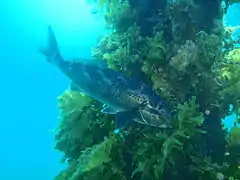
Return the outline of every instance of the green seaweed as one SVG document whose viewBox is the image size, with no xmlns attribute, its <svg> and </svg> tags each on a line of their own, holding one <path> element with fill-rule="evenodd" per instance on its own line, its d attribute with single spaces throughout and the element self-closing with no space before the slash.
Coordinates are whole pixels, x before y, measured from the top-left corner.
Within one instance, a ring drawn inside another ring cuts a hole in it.
<svg viewBox="0 0 240 180">
<path fill-rule="evenodd" d="M 240 107 L 239 101 L 240 97 L 240 69 L 239 64 L 240 50 L 234 47 L 235 41 L 231 39 L 232 29 L 223 25 L 223 17 L 227 7 L 235 1 L 191 1 L 187 0 L 165 1 L 150 1 L 155 5 L 147 4 L 138 4 L 141 2 L 134 0 L 114 1 L 100 0 L 99 6 L 104 14 L 109 32 L 101 38 L 93 50 L 92 56 L 97 59 L 102 59 L 106 61 L 109 67 L 128 76 L 137 76 L 140 72 L 146 77 L 145 81 L 169 104 L 173 112 L 173 129 L 163 129 L 137 124 L 130 125 L 124 132 L 114 134 L 115 123 L 113 117 L 100 113 L 101 104 L 90 98 L 80 93 L 67 91 L 58 99 L 61 112 L 59 125 L 55 135 L 56 143 L 56 149 L 64 153 L 63 161 L 68 165 L 54 180 L 90 180 L 103 179 L 109 180 L 113 179 L 120 180 L 162 180 L 169 179 L 190 180 L 194 179 L 201 180 L 240 179 L 240 173 L 239 169 L 240 161 L 239 149 L 240 129 L 237 125 L 229 133 L 222 127 L 221 119 L 229 114 L 228 110 L 229 104 L 233 104 L 233 112 L 237 114 L 236 125 L 239 123 Z M 222 2 L 226 2 L 226 7 L 221 6 Z"/>
<path fill-rule="evenodd" d="M 226 164 L 227 164 L 224 168 L 224 173 L 228 175 L 229 179 L 240 179 L 240 173 L 239 169 L 240 163 L 240 150 L 239 152 L 240 144 L 240 127 L 238 121 L 237 123 L 237 119 L 235 119 L 235 121 L 236 125 L 232 128 L 226 138 L 228 143 L 227 143 Z"/>
<path fill-rule="evenodd" d="M 110 156 L 112 149 L 112 147 L 116 145 L 116 140 L 112 137 L 108 138 L 107 138 L 102 142 L 98 144 L 91 147 L 87 148 L 82 151 L 80 156 L 77 161 L 78 164 L 76 165 L 77 167 L 75 172 L 73 173 L 71 178 L 70 179 L 70 180 L 74 180 L 77 179 L 82 176 L 83 173 L 86 173 L 98 168 L 107 163 L 111 161 L 111 157 Z"/>
<path fill-rule="evenodd" d="M 204 119 L 203 114 L 198 112 L 198 107 L 195 103 L 195 98 L 193 97 L 188 103 L 180 104 L 178 107 L 178 112 L 175 121 L 175 129 L 173 133 L 169 134 L 165 132 L 158 132 L 154 135 L 146 135 L 142 141 L 137 143 L 137 152 L 134 158 L 137 163 L 137 168 L 134 173 L 138 172 L 142 172 L 142 179 L 151 179 L 153 173 L 156 179 L 162 179 L 160 178 L 166 170 L 174 169 L 182 163 L 181 160 L 185 153 L 190 151 L 191 146 L 185 146 L 188 144 L 194 139 L 198 136 L 205 132 L 201 127 Z"/>
<path fill-rule="evenodd" d="M 97 142 L 101 142 L 104 138 L 113 128 L 113 122 L 111 118 L 107 118 L 102 115 L 98 115 L 99 110 L 100 106 L 91 99 L 83 94 L 78 92 L 70 91 L 65 91 L 62 95 L 58 97 L 59 106 L 60 110 L 60 121 L 58 126 L 55 131 L 55 137 L 56 143 L 55 148 L 65 153 L 64 154 L 63 161 L 69 159 L 75 159 L 79 157 L 79 151 L 81 151 L 88 147 L 90 147 Z M 92 135 L 92 131 L 96 131 L 96 133 Z"/>
</svg>

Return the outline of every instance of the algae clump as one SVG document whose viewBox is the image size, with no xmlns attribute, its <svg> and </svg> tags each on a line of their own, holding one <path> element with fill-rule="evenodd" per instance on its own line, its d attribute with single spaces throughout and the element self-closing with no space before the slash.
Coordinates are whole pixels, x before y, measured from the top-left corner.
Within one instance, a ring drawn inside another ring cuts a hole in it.
<svg viewBox="0 0 240 180">
<path fill-rule="evenodd" d="M 134 123 L 123 131 L 117 134 L 113 134 L 115 125 L 114 117 L 100 113 L 101 104 L 90 98 L 75 92 L 65 92 L 59 99 L 61 112 L 59 126 L 56 136 L 56 148 L 64 153 L 64 159 L 68 167 L 57 175 L 55 180 L 94 180 L 98 179 L 135 180 L 190 180 L 194 179 L 199 180 L 240 179 L 239 167 L 240 163 L 239 152 L 239 127 L 235 126 L 229 133 L 221 125 L 221 119 L 229 114 L 228 110 L 229 104 L 233 104 L 233 112 L 240 116 L 240 83 L 239 50 L 234 45 L 229 28 L 224 26 L 223 18 L 229 4 L 234 1 L 215 1 L 182 0 L 170 1 L 164 0 L 138 1 L 134 0 L 112 1 L 101 0 L 99 5 L 103 10 L 109 32 L 103 36 L 93 50 L 93 58 L 105 60 L 109 67 L 126 75 L 138 77 L 153 88 L 164 101 L 168 102 L 173 114 L 172 120 L 174 125 L 172 129 L 161 129 Z M 228 6 L 222 7 L 223 2 Z"/>
</svg>

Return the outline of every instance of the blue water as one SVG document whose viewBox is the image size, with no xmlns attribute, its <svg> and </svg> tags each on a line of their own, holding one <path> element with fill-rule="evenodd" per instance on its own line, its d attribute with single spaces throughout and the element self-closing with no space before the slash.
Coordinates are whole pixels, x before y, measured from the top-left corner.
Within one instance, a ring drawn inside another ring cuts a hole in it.
<svg viewBox="0 0 240 180">
<path fill-rule="evenodd" d="M 54 150 L 54 142 L 53 135 L 50 130 L 56 126 L 58 121 L 58 111 L 56 98 L 68 87 L 69 83 L 67 79 L 59 72 L 57 68 L 46 62 L 44 58 L 37 51 L 38 46 L 45 43 L 47 28 L 47 24 L 52 24 L 58 38 L 63 55 L 67 58 L 76 57 L 89 57 L 91 48 L 96 41 L 96 39 L 103 29 L 103 22 L 95 21 L 96 17 L 89 16 L 81 10 L 83 4 L 78 1 L 64 0 L 60 3 L 55 0 L 43 0 L 39 1 L 21 0 L 1 0 L 0 5 L 0 79 L 1 86 L 0 92 L 0 180 L 50 180 L 56 175 L 61 168 L 59 162 L 61 155 Z"/>
<path fill-rule="evenodd" d="M 52 25 L 58 39 L 62 53 L 65 58 L 78 57 L 90 57 L 90 49 L 94 44 L 98 35 L 103 33 L 103 23 L 101 19 L 90 14 L 91 8 L 86 6 L 79 0 L 43 0 L 39 1 L 27 0 L 1 0 L 0 5 L 0 79 L 1 86 L 0 92 L 0 180 L 48 180 L 52 179 L 62 167 L 58 162 L 61 156 L 58 152 L 54 151 L 54 140 L 51 131 L 58 123 L 58 111 L 56 98 L 69 86 L 69 81 L 55 68 L 46 62 L 44 58 L 37 51 L 38 46 L 43 44 L 46 37 L 47 25 Z M 240 12 L 235 9 L 231 9 L 231 14 L 228 19 L 230 24 L 236 25 L 235 17 L 239 16 Z"/>
<path fill-rule="evenodd" d="M 229 8 L 228 13 L 226 17 L 226 24 L 230 26 L 239 26 L 240 24 L 240 18 L 239 20 L 240 14 L 240 3 L 234 5 Z M 229 110 L 231 113 L 231 115 L 227 117 L 222 120 L 224 126 L 228 131 L 231 130 L 234 125 L 236 117 L 236 114 L 233 112 L 231 112 L 232 106 L 231 108 L 231 104 Z M 239 38 L 240 36 L 240 30 L 237 30 L 233 35 L 234 38 Z"/>
</svg>

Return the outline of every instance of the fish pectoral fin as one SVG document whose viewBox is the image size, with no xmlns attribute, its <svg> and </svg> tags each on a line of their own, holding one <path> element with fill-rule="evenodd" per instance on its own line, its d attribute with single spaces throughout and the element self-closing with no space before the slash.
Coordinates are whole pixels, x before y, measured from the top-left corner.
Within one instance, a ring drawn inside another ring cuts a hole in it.
<svg viewBox="0 0 240 180">
<path fill-rule="evenodd" d="M 118 112 L 118 110 L 108 105 L 104 104 L 103 107 L 104 108 L 100 111 L 103 113 L 108 114 L 117 114 Z"/>
<path fill-rule="evenodd" d="M 117 129 L 121 129 L 126 127 L 133 123 L 134 122 L 134 118 L 139 114 L 138 110 L 134 109 L 133 109 L 126 111 L 118 112 L 115 117 L 116 119 L 116 127 Z"/>
<path fill-rule="evenodd" d="M 148 124 L 148 121 L 147 121 L 145 116 L 143 114 L 141 110 L 139 111 L 140 119 L 142 120 L 141 123 L 144 124 Z"/>
</svg>

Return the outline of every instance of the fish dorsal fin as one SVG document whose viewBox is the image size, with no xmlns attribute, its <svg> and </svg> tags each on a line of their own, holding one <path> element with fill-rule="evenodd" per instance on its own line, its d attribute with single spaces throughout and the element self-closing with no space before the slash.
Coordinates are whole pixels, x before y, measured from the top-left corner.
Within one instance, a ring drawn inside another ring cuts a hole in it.
<svg viewBox="0 0 240 180">
<path fill-rule="evenodd" d="M 102 113 L 109 114 L 117 114 L 119 111 L 116 109 L 112 107 L 105 104 L 104 103 L 103 108 L 101 111 Z"/>
</svg>

